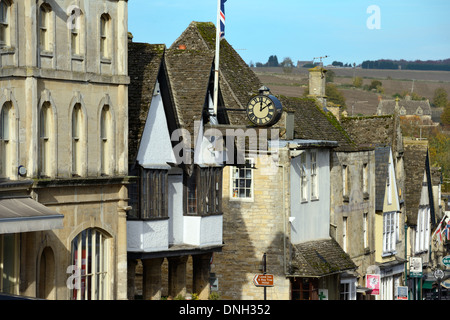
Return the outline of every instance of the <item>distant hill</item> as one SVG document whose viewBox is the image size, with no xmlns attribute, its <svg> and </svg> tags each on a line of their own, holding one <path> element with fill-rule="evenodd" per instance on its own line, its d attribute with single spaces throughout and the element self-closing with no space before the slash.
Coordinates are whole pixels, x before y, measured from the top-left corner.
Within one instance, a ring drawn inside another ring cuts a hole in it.
<svg viewBox="0 0 450 320">
<path fill-rule="evenodd" d="M 428 60 L 424 61 L 420 60 L 411 61 L 401 60 L 397 60 L 381 59 L 372 61 L 368 60 L 364 61 L 360 66 L 364 69 L 391 69 L 414 70 L 419 70 L 442 71 L 450 71 L 450 58 L 443 60 Z"/>
</svg>

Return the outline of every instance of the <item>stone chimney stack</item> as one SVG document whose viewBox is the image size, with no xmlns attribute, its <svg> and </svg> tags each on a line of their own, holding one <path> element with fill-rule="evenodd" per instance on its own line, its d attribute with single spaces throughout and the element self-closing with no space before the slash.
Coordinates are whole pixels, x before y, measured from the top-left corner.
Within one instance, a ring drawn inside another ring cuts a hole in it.
<svg viewBox="0 0 450 320">
<path fill-rule="evenodd" d="M 326 74 L 327 70 L 320 66 L 316 66 L 316 67 L 309 69 L 309 96 L 314 98 L 318 100 L 323 106 L 326 106 L 326 97 L 325 93 L 326 83 Z"/>
</svg>

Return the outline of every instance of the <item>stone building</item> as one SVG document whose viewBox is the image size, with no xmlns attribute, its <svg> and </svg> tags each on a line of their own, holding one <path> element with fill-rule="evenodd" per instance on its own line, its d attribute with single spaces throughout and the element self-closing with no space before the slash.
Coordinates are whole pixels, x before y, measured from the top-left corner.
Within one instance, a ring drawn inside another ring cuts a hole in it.
<svg viewBox="0 0 450 320">
<path fill-rule="evenodd" d="M 14 253 L 20 262 L 16 267 L 16 294 L 51 299 L 126 299 L 126 233 L 128 140 L 127 88 L 129 80 L 127 74 L 127 1 L 86 1 L 58 0 L 54 1 L 34 0 L 12 1 L 1 1 L 2 23 L 0 58 L 1 69 L 0 83 L 2 119 L 9 127 L 9 140 L 2 139 L 2 146 L 8 150 L 2 154 L 2 175 L 6 182 L 6 195 L 20 185 L 22 192 L 52 211 L 64 216 L 63 224 L 55 228 L 48 226 L 41 231 L 21 233 L 17 236 L 17 247 L 22 249 Z"/>
<path fill-rule="evenodd" d="M 431 121 L 432 112 L 430 104 L 428 100 L 412 100 L 408 94 L 404 99 L 401 100 L 398 98 L 391 100 L 380 100 L 377 107 L 377 115 L 389 115 L 393 114 L 397 110 L 398 114 L 403 117 L 407 118 L 412 116 L 416 116 L 423 120 Z"/>
<path fill-rule="evenodd" d="M 346 118 L 342 118 L 342 124 L 346 131 L 359 146 L 375 148 L 374 195 L 375 218 L 373 226 L 374 242 L 374 257 L 373 264 L 367 266 L 366 274 L 377 274 L 381 280 L 380 293 L 375 299 L 391 300 L 395 298 L 395 287 L 405 284 L 405 264 L 407 260 L 405 256 L 405 236 L 405 222 L 406 218 L 405 207 L 405 182 L 404 149 L 398 114 L 392 115 Z"/>
<path fill-rule="evenodd" d="M 130 124 L 129 144 L 130 148 L 129 159 L 130 173 L 137 178 L 130 186 L 130 203 L 133 208 L 127 216 L 128 241 L 129 299 L 137 297 L 139 267 L 142 263 L 142 295 L 144 299 L 161 299 L 162 295 L 175 298 L 195 293 L 202 299 L 208 299 L 210 291 L 209 272 L 213 253 L 222 251 L 222 233 L 223 220 L 222 209 L 222 178 L 223 162 L 208 151 L 214 145 L 203 135 L 205 124 L 210 122 L 209 112 L 211 108 L 214 52 L 210 50 L 198 50 L 191 46 L 181 47 L 175 44 L 168 48 L 163 45 L 155 45 L 129 42 L 130 98 L 129 110 Z M 219 124 L 225 121 L 221 110 L 216 118 Z"/>
</svg>

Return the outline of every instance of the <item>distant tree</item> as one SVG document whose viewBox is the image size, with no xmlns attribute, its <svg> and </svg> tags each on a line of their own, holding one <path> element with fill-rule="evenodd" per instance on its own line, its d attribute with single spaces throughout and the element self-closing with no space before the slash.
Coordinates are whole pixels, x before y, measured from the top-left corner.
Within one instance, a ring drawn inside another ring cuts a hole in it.
<svg viewBox="0 0 450 320">
<path fill-rule="evenodd" d="M 445 89 L 441 87 L 439 88 L 438 88 L 434 91 L 433 104 L 436 107 L 446 107 L 448 102 L 448 95 Z"/>
<path fill-rule="evenodd" d="M 283 72 L 286 73 L 291 73 L 294 66 L 292 59 L 288 57 L 284 58 L 280 65 L 283 67 Z"/>
<path fill-rule="evenodd" d="M 327 70 L 326 75 L 326 83 L 334 82 L 335 74 L 335 72 L 331 70 Z"/>
<path fill-rule="evenodd" d="M 369 86 L 369 90 L 376 89 L 378 88 L 376 87 L 380 87 L 382 86 L 382 82 L 378 80 L 372 80 L 370 85 Z"/>
<path fill-rule="evenodd" d="M 326 88 L 325 93 L 328 99 L 328 101 L 333 102 L 333 103 L 341 106 L 344 107 L 346 106 L 345 102 L 345 98 L 344 96 L 338 89 L 334 84 L 328 83 L 327 85 L 326 83 Z"/>
<path fill-rule="evenodd" d="M 444 125 L 450 125 L 450 103 L 449 101 L 444 109 L 443 113 L 441 115 L 441 123 Z"/>
<path fill-rule="evenodd" d="M 362 86 L 363 82 L 363 81 L 362 77 L 355 77 L 352 82 L 354 87 L 359 88 Z"/>
<path fill-rule="evenodd" d="M 343 65 L 343 63 L 338 61 L 334 61 L 333 60 L 332 65 L 338 67 L 342 67 Z"/>
<path fill-rule="evenodd" d="M 268 60 L 267 65 L 267 67 L 278 67 L 279 65 L 278 59 L 276 55 L 271 55 Z"/>
</svg>

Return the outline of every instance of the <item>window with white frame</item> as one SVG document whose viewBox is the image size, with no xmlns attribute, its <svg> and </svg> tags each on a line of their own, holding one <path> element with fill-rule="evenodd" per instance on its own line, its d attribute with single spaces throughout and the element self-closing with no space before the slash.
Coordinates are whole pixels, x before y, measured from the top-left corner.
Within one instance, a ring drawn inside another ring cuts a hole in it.
<svg viewBox="0 0 450 320">
<path fill-rule="evenodd" d="M 392 191 L 391 174 L 390 166 L 389 164 L 387 179 L 387 202 L 388 204 L 392 204 Z"/>
<path fill-rule="evenodd" d="M 344 198 L 348 198 L 349 194 L 349 172 L 348 165 L 343 165 L 342 168 L 342 180 L 343 194 Z"/>
<path fill-rule="evenodd" d="M 10 46 L 10 19 L 11 13 L 10 15 L 11 6 L 10 2 L 6 0 L 2 0 L 1 2 L 0 0 L 0 48 L 2 48 Z"/>
<path fill-rule="evenodd" d="M 340 300 L 356 300 L 356 279 L 346 279 L 340 281 Z"/>
<path fill-rule="evenodd" d="M 231 167 L 231 195 L 230 195 L 232 199 L 253 199 L 253 170 L 252 168 L 255 161 L 251 158 L 245 158 L 245 164 L 241 166 L 237 167 Z"/>
<path fill-rule="evenodd" d="M 82 122 L 83 120 L 81 104 L 77 103 L 74 107 L 72 113 L 72 174 L 75 175 L 81 176 L 81 168 L 82 158 L 81 154 L 82 152 L 82 148 L 83 124 Z"/>
<path fill-rule="evenodd" d="M 11 145 L 10 141 L 11 129 L 11 122 L 12 118 L 11 113 L 12 108 L 10 102 L 6 102 L 0 108 L 0 170 L 0 177 L 7 177 L 11 175 Z"/>
<path fill-rule="evenodd" d="M 415 252 L 417 253 L 427 251 L 429 246 L 430 228 L 430 207 L 423 207 L 419 209 L 417 219 L 417 223 L 415 239 Z"/>
<path fill-rule="evenodd" d="M 301 194 L 301 201 L 307 201 L 308 199 L 308 189 L 307 168 L 307 162 L 306 151 L 304 151 L 300 156 L 300 174 Z"/>
<path fill-rule="evenodd" d="M 101 174 L 106 175 L 110 174 L 111 168 L 111 133 L 112 127 L 111 129 L 112 122 L 110 110 L 109 105 L 105 105 L 102 109 L 101 113 L 100 126 L 100 141 L 101 147 L 100 145 L 101 163 Z"/>
<path fill-rule="evenodd" d="M 39 13 L 39 35 L 40 47 L 41 51 L 51 51 L 50 43 L 51 31 L 50 27 L 51 23 L 51 10 L 52 12 L 51 6 L 47 3 L 45 3 L 40 6 Z"/>
<path fill-rule="evenodd" d="M 75 271 L 76 278 L 72 286 L 70 298 L 73 300 L 101 300 L 108 299 L 108 253 L 109 249 L 107 236 L 99 230 L 91 228 L 84 230 L 73 239 L 71 251 L 72 258 L 72 265 L 75 266 Z"/>
<path fill-rule="evenodd" d="M 385 212 L 383 215 L 383 255 L 387 255 L 395 253 L 396 247 L 396 225 L 398 220 L 397 217 L 397 212 Z"/>
<path fill-rule="evenodd" d="M 363 216 L 363 247 L 366 248 L 368 247 L 368 213 L 364 213 Z"/>
<path fill-rule="evenodd" d="M 311 199 L 318 199 L 319 195 L 318 194 L 318 174 L 317 155 L 317 151 L 311 151 L 310 155 L 311 177 Z"/>
<path fill-rule="evenodd" d="M 343 241 L 343 249 L 346 253 L 348 251 L 348 247 L 347 249 L 348 243 L 348 219 L 347 217 L 343 217 L 342 233 Z"/>
<path fill-rule="evenodd" d="M 53 121 L 52 110 L 51 104 L 49 102 L 45 102 L 42 106 L 40 111 L 39 132 L 39 172 L 41 176 L 50 176 L 50 162 L 51 144 L 53 143 L 51 135 L 51 129 Z"/>
</svg>

